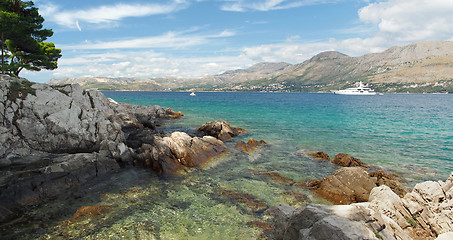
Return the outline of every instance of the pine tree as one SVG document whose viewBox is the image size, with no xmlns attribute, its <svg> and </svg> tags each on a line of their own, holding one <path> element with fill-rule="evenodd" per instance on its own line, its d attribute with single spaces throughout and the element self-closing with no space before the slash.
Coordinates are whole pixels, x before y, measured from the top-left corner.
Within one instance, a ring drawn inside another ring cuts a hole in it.
<svg viewBox="0 0 453 240">
<path fill-rule="evenodd" d="M 43 42 L 53 35 L 53 31 L 49 29 L 43 29 L 44 18 L 39 14 L 38 10 L 31 1 L 24 2 L 19 0 L 0 0 L 0 26 L 1 36 L 2 58 L 2 73 L 7 73 L 14 76 L 18 76 L 23 69 L 34 71 L 39 71 L 42 69 L 52 70 L 57 68 L 57 62 L 61 55 L 61 50 L 56 48 L 52 42 Z"/>
</svg>

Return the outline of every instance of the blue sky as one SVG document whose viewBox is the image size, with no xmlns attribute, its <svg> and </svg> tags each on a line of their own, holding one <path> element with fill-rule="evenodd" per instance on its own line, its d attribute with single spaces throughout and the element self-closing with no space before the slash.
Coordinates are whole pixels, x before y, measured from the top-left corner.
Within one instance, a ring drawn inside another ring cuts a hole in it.
<svg viewBox="0 0 453 240">
<path fill-rule="evenodd" d="M 59 69 L 52 71 L 30 72 L 24 71 L 20 74 L 32 81 L 43 82 L 53 78 L 90 76 L 109 77 L 127 77 L 148 78 L 165 76 L 183 78 L 197 78 L 233 69 L 246 68 L 258 62 L 287 62 L 293 64 L 303 62 L 319 52 L 334 50 L 353 56 L 358 56 L 371 52 L 378 52 L 395 45 L 403 45 L 416 41 L 443 40 L 453 41 L 453 0 L 385 0 L 381 1 L 363 0 L 177 0 L 170 1 L 145 0 L 86 0 L 72 1 L 50 0 L 37 0 L 33 1 L 45 19 L 45 27 L 54 29 L 54 36 L 48 39 L 61 48 L 63 57 L 59 61 Z"/>
</svg>

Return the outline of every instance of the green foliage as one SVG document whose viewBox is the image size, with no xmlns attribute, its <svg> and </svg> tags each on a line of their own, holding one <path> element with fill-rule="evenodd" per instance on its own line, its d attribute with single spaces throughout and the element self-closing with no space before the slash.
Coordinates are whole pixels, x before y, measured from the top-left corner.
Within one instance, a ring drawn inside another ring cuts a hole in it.
<svg viewBox="0 0 453 240">
<path fill-rule="evenodd" d="M 31 87 L 34 83 L 30 82 L 26 80 L 21 81 L 23 82 L 17 81 L 15 81 L 11 82 L 7 96 L 10 101 L 14 101 L 18 98 L 22 99 L 24 100 L 27 96 L 29 94 L 36 95 L 36 90 Z"/>
<path fill-rule="evenodd" d="M 53 31 L 49 29 L 43 29 L 44 18 L 39 14 L 38 9 L 34 5 L 32 1 L 28 1 L 24 2 L 19 0 L 0 0 L 0 29 L 2 36 L 0 44 L 3 50 L 2 59 L 3 64 L 2 71 L 14 76 L 18 76 L 23 69 L 34 71 L 39 71 L 42 69 L 52 70 L 57 68 L 57 61 L 61 56 L 61 50 L 56 48 L 54 44 L 50 42 L 43 42 L 49 37 L 53 36 Z"/>
<path fill-rule="evenodd" d="M 382 235 L 379 234 L 379 232 L 375 232 L 375 236 L 379 239 L 383 239 Z"/>
<path fill-rule="evenodd" d="M 416 219 L 411 219 L 413 218 L 406 217 L 406 221 L 413 227 L 415 227 L 413 228 L 417 227 L 417 224 Z"/>
</svg>

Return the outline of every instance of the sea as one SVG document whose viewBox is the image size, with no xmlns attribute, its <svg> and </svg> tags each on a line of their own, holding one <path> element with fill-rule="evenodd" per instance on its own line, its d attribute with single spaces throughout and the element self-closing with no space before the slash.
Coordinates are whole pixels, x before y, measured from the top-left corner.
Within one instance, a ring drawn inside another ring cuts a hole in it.
<svg viewBox="0 0 453 240">
<path fill-rule="evenodd" d="M 197 128 L 210 121 L 223 120 L 232 126 L 246 129 L 248 133 L 226 142 L 229 152 L 201 167 L 177 176 L 160 176 L 147 169 L 128 168 L 111 175 L 100 178 L 85 186 L 28 211 L 22 219 L 10 224 L 12 239 L 257 239 L 266 239 L 269 233 L 269 216 L 265 210 L 274 205 L 285 204 L 298 207 L 308 204 L 330 204 L 303 187 L 303 183 L 327 176 L 339 168 L 328 161 L 311 158 L 308 153 L 324 151 L 332 158 L 339 153 L 346 153 L 377 169 L 402 176 L 404 186 L 411 187 L 420 182 L 430 180 L 445 180 L 453 171 L 453 94 L 388 94 L 372 96 L 349 96 L 324 93 L 199 92 L 193 97 L 187 92 L 151 92 L 103 91 L 106 96 L 118 102 L 136 105 L 157 105 L 184 113 L 183 119 L 166 121 L 160 131 L 185 131 L 194 134 Z M 250 138 L 264 140 L 267 144 L 253 153 L 246 153 L 234 147 L 235 143 L 240 140 L 247 142 Z M 97 206 L 99 214 L 74 219 L 75 212 L 83 206 Z"/>
</svg>

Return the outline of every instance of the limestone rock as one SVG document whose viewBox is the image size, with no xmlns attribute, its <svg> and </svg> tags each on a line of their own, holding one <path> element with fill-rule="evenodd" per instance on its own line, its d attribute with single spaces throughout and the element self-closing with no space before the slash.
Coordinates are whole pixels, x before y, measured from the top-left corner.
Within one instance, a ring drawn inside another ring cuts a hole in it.
<svg viewBox="0 0 453 240">
<path fill-rule="evenodd" d="M 271 207 L 278 210 L 274 212 L 274 239 L 396 239 L 410 240 L 427 239 L 448 239 L 452 235 L 453 215 L 452 211 L 453 205 L 452 201 L 453 197 L 453 172 L 445 182 L 436 182 L 430 181 L 417 184 L 412 191 L 402 198 L 392 191 L 390 187 L 383 185 L 372 189 L 369 198 L 369 202 L 355 203 L 348 205 L 336 205 L 332 206 L 318 205 L 310 205 L 290 211 L 285 215 L 281 206 Z M 353 169 L 363 169 L 359 167 L 353 168 L 341 168 L 342 171 Z"/>
<path fill-rule="evenodd" d="M 377 171 L 369 173 L 369 176 L 377 178 L 377 185 L 380 186 L 385 185 L 391 188 L 393 192 L 397 194 L 400 197 L 404 197 L 410 190 L 401 184 L 402 179 L 398 176 L 395 174 L 388 174 L 381 170 L 377 170 Z"/>
<path fill-rule="evenodd" d="M 447 232 L 449 233 L 444 233 L 439 235 L 436 239 L 437 240 L 449 240 L 453 239 L 453 232 Z"/>
<path fill-rule="evenodd" d="M 0 168 L 0 222 L 19 213 L 22 208 L 55 196 L 69 188 L 83 184 L 96 177 L 110 173 L 133 162 L 137 154 L 136 150 L 142 146 L 157 149 L 169 143 L 156 141 L 154 128 L 160 119 L 171 119 L 183 116 L 170 109 L 165 109 L 159 106 L 132 106 L 128 104 L 120 104 L 104 96 L 101 92 L 84 90 L 78 85 L 70 85 L 50 86 L 45 84 L 33 83 L 21 78 L 13 78 L 6 75 L 0 75 Z M 210 136 L 202 139 L 192 139 L 188 142 L 178 142 L 173 138 L 174 149 L 167 148 L 160 156 L 162 159 L 175 157 L 172 151 L 183 145 L 194 159 L 187 156 L 177 156 L 190 165 L 197 165 L 217 150 L 221 151 L 225 146 Z M 129 137 L 135 131 L 125 131 L 129 129 L 147 129 L 136 132 L 147 133 L 150 137 L 140 137 L 136 144 L 131 144 Z M 171 168 L 171 164 L 163 163 L 168 165 L 165 169 Z M 209 143 L 216 147 L 209 148 Z"/>
<path fill-rule="evenodd" d="M 412 219 L 411 215 L 405 208 L 400 198 L 387 186 L 383 185 L 375 188 L 371 191 L 369 198 L 370 204 L 370 208 L 381 213 L 385 214 L 397 222 L 397 224 L 403 228 L 406 228 L 410 226 L 408 219 Z"/>
<path fill-rule="evenodd" d="M 433 236 L 439 235 L 443 233 L 453 232 L 453 172 L 445 182 L 437 182 L 429 181 L 417 184 L 414 188 L 412 192 L 408 193 L 402 200 L 405 206 L 413 216 L 416 216 L 416 219 L 423 229 Z"/>
<path fill-rule="evenodd" d="M 223 142 L 210 136 L 198 137 L 190 137 L 187 133 L 179 132 L 173 132 L 169 137 L 155 137 L 153 144 L 143 144 L 138 151 L 138 156 L 136 160 L 136 164 L 150 168 L 160 173 L 177 173 L 189 167 L 196 167 L 201 165 L 216 156 L 224 152 L 226 148 Z"/>
<path fill-rule="evenodd" d="M 362 209 L 349 206 L 336 206 L 314 205 L 308 205 L 294 211 L 287 224 L 285 230 L 282 235 L 275 237 L 278 239 L 292 240 L 293 239 L 372 239 L 378 239 L 373 231 L 365 225 L 365 221 L 368 221 L 368 213 L 362 211 Z"/>
<path fill-rule="evenodd" d="M 212 136 L 223 141 L 229 141 L 233 139 L 231 138 L 245 133 L 247 131 L 241 128 L 231 127 L 227 122 L 218 120 L 216 121 L 207 123 L 198 129 L 198 131 L 210 136 Z"/>
<path fill-rule="evenodd" d="M 342 168 L 336 171 L 331 175 L 319 180 L 316 180 L 309 184 L 316 194 L 329 200 L 336 204 L 347 204 L 355 202 L 363 202 L 368 201 L 369 192 L 376 186 L 376 180 L 369 177 L 367 172 L 362 167 L 351 167 L 349 168 Z"/>
</svg>

